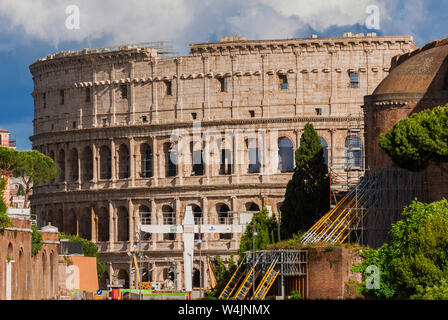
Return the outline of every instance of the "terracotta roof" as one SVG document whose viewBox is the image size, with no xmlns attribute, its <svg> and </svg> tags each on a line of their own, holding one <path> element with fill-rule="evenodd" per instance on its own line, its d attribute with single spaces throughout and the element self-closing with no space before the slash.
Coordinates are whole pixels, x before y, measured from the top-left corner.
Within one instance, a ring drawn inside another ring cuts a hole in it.
<svg viewBox="0 0 448 320">
<path fill-rule="evenodd" d="M 446 76 L 448 69 L 448 38 L 435 41 L 429 43 L 422 48 L 398 57 L 397 64 L 391 71 L 389 75 L 378 85 L 372 95 L 396 93 L 418 93 L 435 92 L 448 90 L 448 79 Z"/>
</svg>

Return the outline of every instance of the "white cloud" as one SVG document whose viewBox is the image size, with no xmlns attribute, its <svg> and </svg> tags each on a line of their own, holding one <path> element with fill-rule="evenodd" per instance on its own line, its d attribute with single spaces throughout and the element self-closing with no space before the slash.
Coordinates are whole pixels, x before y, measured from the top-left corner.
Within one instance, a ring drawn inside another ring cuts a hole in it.
<svg viewBox="0 0 448 320">
<path fill-rule="evenodd" d="M 168 40 L 173 41 L 178 49 L 186 53 L 188 43 L 209 41 L 228 34 L 242 35 L 249 39 L 287 38 L 297 36 L 301 31 L 314 29 L 318 32 L 324 32 L 329 26 L 347 26 L 364 23 L 367 16 L 366 9 L 368 5 L 375 4 L 380 7 L 383 34 L 390 31 L 406 34 L 416 29 L 412 19 L 421 19 L 422 1 L 417 0 L 401 2 L 397 1 L 347 0 L 214 0 L 81 0 L 0 0 L 0 20 L 4 20 L 0 25 L 0 31 L 15 35 L 20 39 L 36 39 L 50 43 L 57 48 L 60 42 L 75 41 L 89 43 L 96 40 L 105 40 L 104 45 Z M 66 6 L 76 4 L 80 9 L 80 30 L 69 30 L 64 26 L 67 16 L 65 12 Z"/>
</svg>

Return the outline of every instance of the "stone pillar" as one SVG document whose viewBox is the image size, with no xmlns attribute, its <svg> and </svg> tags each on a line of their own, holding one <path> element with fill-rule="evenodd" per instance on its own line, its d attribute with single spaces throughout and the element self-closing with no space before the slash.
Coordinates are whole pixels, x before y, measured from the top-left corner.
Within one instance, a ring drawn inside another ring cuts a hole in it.
<svg viewBox="0 0 448 320">
<path fill-rule="evenodd" d="M 116 88 L 114 84 L 112 84 L 115 78 L 115 70 L 113 62 L 111 65 L 110 76 L 109 74 L 111 84 L 109 87 L 110 96 L 111 114 L 110 125 L 114 125 L 116 120 L 115 119 L 116 106 L 115 101 L 115 96 L 116 96 L 115 92 Z"/>
<path fill-rule="evenodd" d="M 133 137 L 132 136 L 129 140 L 129 144 L 130 162 L 130 171 L 131 183 L 131 187 L 134 187 L 135 185 L 136 171 L 136 162 L 135 145 L 135 141 Z"/>
<path fill-rule="evenodd" d="M 162 152 L 158 152 L 156 153 L 157 148 L 156 139 L 154 136 L 151 140 L 151 145 L 153 156 L 153 177 L 154 186 L 158 186 L 158 181 L 161 177 L 160 173 L 161 169 L 161 158 L 162 158 L 161 154 L 163 154 L 163 144 L 162 147 Z"/>
<path fill-rule="evenodd" d="M 92 105 L 93 113 L 92 111 L 93 115 L 92 123 L 93 127 L 97 127 L 97 101 L 96 86 L 92 86 L 91 89 L 91 96 L 93 99 L 91 98 L 91 99 L 93 106 Z M 92 71 L 92 80 L 94 84 L 97 80 L 97 71 L 96 64 L 97 63 L 93 62 Z M 84 95 L 80 94 L 81 100 Z"/>
<path fill-rule="evenodd" d="M 241 146 L 241 140 L 243 140 L 243 148 L 244 146 L 244 140 L 242 136 L 242 131 L 238 129 L 233 133 L 235 133 L 233 137 L 233 148 L 232 152 L 233 162 L 232 168 L 233 174 L 232 178 L 234 178 L 235 181 L 232 180 L 232 182 L 239 183 L 241 171 L 241 166 L 244 165 L 240 162 L 243 162 L 244 150 Z"/>
<path fill-rule="evenodd" d="M 115 237 L 114 218 L 114 209 L 113 205 L 111 201 L 109 201 L 109 242 L 108 246 L 111 250 L 112 246 L 112 245 L 115 241 Z"/>
<path fill-rule="evenodd" d="M 157 81 L 153 81 L 156 73 L 157 63 L 157 59 L 153 59 L 150 64 L 151 64 L 151 71 L 152 83 L 151 87 L 152 93 L 151 117 L 151 122 L 153 123 L 157 123 L 159 122 L 158 113 L 158 106 L 157 85 Z"/>
<path fill-rule="evenodd" d="M 176 95 L 175 114 L 175 118 L 178 119 L 182 119 L 182 111 L 183 103 L 182 99 L 183 95 L 182 90 L 182 83 L 179 76 L 182 72 L 182 59 L 183 58 L 179 57 L 175 59 L 174 60 L 174 61 L 176 65 L 176 74 L 178 75 L 176 78 Z"/>
<path fill-rule="evenodd" d="M 117 159 L 116 154 L 116 150 L 115 143 L 113 139 L 110 139 L 111 160 L 111 173 L 112 183 L 112 187 L 115 187 L 116 179 L 117 181 L 116 166 L 116 161 Z"/>
<path fill-rule="evenodd" d="M 69 156 L 69 144 L 67 143 L 65 143 L 64 150 L 65 160 L 64 158 L 65 164 L 65 169 L 64 182 L 63 180 L 64 185 L 64 189 L 66 192 L 67 188 L 67 184 L 69 176 L 69 160 L 68 162 Z"/>
<path fill-rule="evenodd" d="M 76 235 L 79 236 L 79 225 L 80 213 L 81 215 L 80 209 L 79 209 L 75 211 L 76 223 Z"/>
<path fill-rule="evenodd" d="M 93 168 L 92 178 L 94 185 L 95 188 L 97 188 L 98 181 L 99 177 L 98 172 L 99 172 L 98 167 L 99 169 L 98 158 L 98 151 L 97 147 L 95 143 L 93 143 L 91 147 L 92 148 L 92 152 L 93 160 L 92 158 L 93 164 Z"/>
<path fill-rule="evenodd" d="M 194 221 L 193 214 L 191 206 L 187 206 L 185 212 L 183 219 L 183 238 L 184 250 L 183 254 L 184 268 L 184 281 L 185 291 L 190 292 L 192 291 L 192 269 L 194 256 Z"/>
<path fill-rule="evenodd" d="M 77 149 L 78 159 L 77 157 L 78 165 L 78 182 L 77 180 L 78 185 L 78 189 L 81 189 L 82 183 L 82 164 L 81 162 L 82 154 L 79 149 Z"/>
<path fill-rule="evenodd" d="M 202 56 L 201 58 L 202 60 L 204 77 L 203 78 L 203 91 L 202 112 L 202 116 L 205 120 L 210 118 L 209 101 L 209 87 L 208 85 L 210 80 L 209 80 L 208 76 L 206 76 L 208 72 L 208 57 Z"/>
<path fill-rule="evenodd" d="M 94 206 L 92 203 L 91 210 L 91 241 L 95 243 L 95 241 L 96 243 L 98 238 L 97 234 L 97 230 L 96 215 Z"/>
<path fill-rule="evenodd" d="M 133 81 L 131 80 L 135 78 L 135 62 L 131 60 L 130 65 L 130 77 L 131 81 L 129 84 L 129 97 L 128 101 L 129 113 L 129 122 L 131 125 L 135 124 L 135 86 Z"/>
<path fill-rule="evenodd" d="M 129 240 L 132 244 L 134 241 L 134 235 L 135 227 L 136 227 L 134 223 L 135 220 L 134 215 L 134 207 L 133 203 L 131 199 L 128 199 L 128 207 L 129 225 Z M 141 236 L 140 234 L 139 236 Z"/>
</svg>

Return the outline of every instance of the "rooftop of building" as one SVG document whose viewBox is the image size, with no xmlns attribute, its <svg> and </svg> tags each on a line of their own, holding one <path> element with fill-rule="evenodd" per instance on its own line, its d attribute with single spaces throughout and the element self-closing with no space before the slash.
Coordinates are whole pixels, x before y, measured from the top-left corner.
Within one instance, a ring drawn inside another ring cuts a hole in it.
<svg viewBox="0 0 448 320">
<path fill-rule="evenodd" d="M 411 93 L 432 93 L 448 90 L 448 38 L 432 41 L 424 46 L 409 53 L 404 54 L 396 58 L 392 65 L 391 72 L 378 86 L 375 90 L 372 95 Z"/>
<path fill-rule="evenodd" d="M 285 47 L 294 46 L 305 46 L 313 44 L 332 46 L 339 43 L 347 44 L 352 43 L 370 42 L 372 41 L 380 43 L 391 42 L 402 42 L 406 43 L 413 42 L 413 36 L 377 36 L 376 33 L 359 33 L 345 32 L 342 37 L 332 37 L 320 38 L 314 34 L 308 38 L 273 39 L 259 40 L 248 40 L 240 36 L 224 36 L 217 42 L 207 42 L 190 44 L 190 55 L 209 49 L 206 48 L 225 48 L 235 46 L 255 47 L 272 46 L 281 46 Z M 85 48 L 81 50 L 73 51 L 61 51 L 36 60 L 30 67 L 31 69 L 34 65 L 51 60 L 56 60 L 73 57 L 78 57 L 90 55 L 112 56 L 119 54 L 131 55 L 140 53 L 149 56 L 157 56 L 175 53 L 169 40 L 156 42 L 141 43 L 91 49 Z"/>
</svg>

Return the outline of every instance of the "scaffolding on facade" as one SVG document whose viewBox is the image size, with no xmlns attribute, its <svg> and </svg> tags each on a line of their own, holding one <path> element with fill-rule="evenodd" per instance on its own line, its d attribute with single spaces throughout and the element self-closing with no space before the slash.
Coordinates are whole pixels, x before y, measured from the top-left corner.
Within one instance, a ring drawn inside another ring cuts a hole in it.
<svg viewBox="0 0 448 320">
<path fill-rule="evenodd" d="M 150 47 L 158 50 L 157 51 L 158 56 L 163 57 L 171 57 L 178 54 L 179 53 L 174 50 L 173 42 L 165 40 L 166 41 L 160 41 L 146 42 L 136 43 L 117 45 L 112 45 L 104 47 L 99 48 L 97 49 L 102 49 L 119 50 L 123 48 L 137 48 Z"/>
<path fill-rule="evenodd" d="M 387 240 L 388 233 L 392 224 L 400 219 L 403 208 L 411 203 L 416 198 L 424 202 L 424 173 L 417 173 L 398 168 L 371 169 L 335 206 L 312 226 L 302 237 L 302 242 L 307 243 L 323 242 L 340 243 L 345 241 L 354 242 L 372 247 L 378 247 Z"/>
<path fill-rule="evenodd" d="M 240 262 L 236 270 L 221 293 L 218 299 L 223 299 L 227 300 L 232 298 L 240 300 L 244 299 L 257 300 L 263 300 L 276 280 L 280 277 L 283 296 L 284 296 L 284 277 L 291 276 L 302 277 L 303 282 L 307 273 L 307 250 L 296 250 L 282 249 L 280 250 L 269 250 L 247 251 L 244 257 Z M 306 284 L 301 285 L 303 296 Z"/>
<path fill-rule="evenodd" d="M 329 169 L 330 175 L 330 185 L 331 201 L 332 207 L 352 188 L 357 184 L 364 173 L 364 150 L 362 140 L 363 114 L 349 114 L 346 119 L 347 127 L 347 133 L 344 148 L 344 156 L 337 157 L 332 155 Z"/>
</svg>

